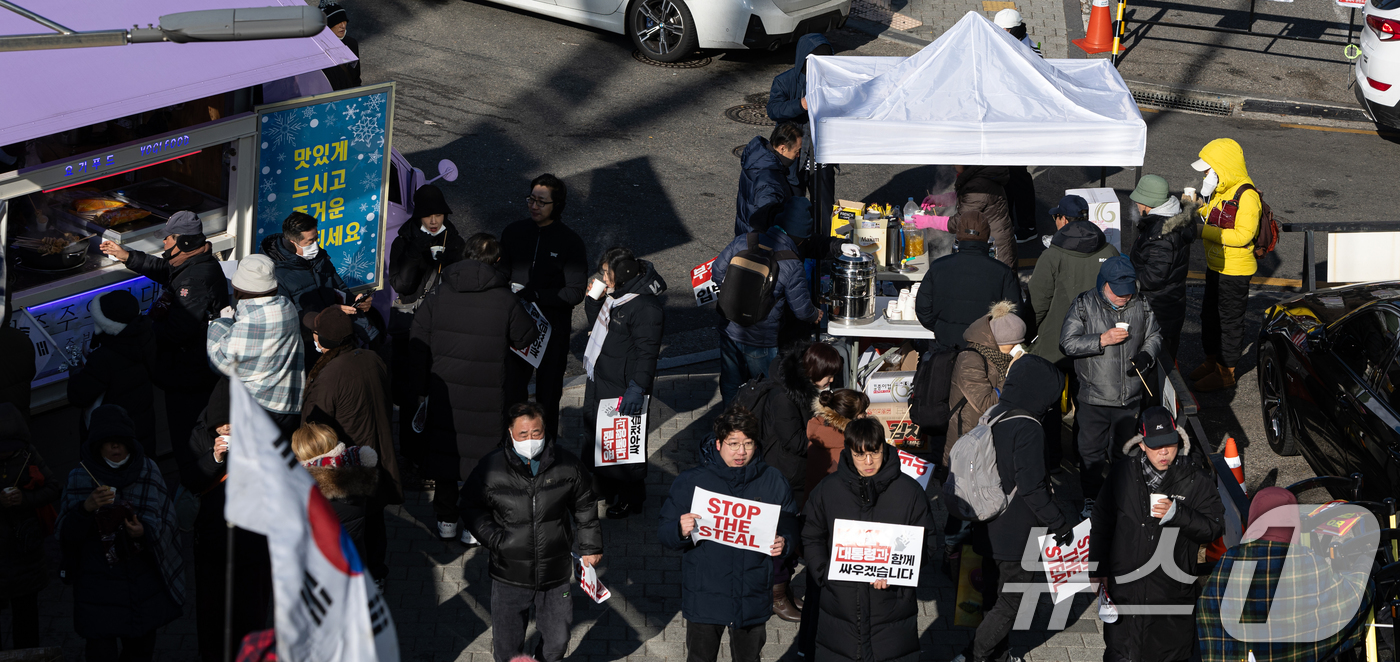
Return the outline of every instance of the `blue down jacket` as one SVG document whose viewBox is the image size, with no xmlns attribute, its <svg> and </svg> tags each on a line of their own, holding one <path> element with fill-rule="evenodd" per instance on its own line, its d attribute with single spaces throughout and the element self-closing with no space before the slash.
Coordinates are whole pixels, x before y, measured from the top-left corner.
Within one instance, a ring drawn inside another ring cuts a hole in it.
<svg viewBox="0 0 1400 662">
<path fill-rule="evenodd" d="M 785 309 L 791 308 L 794 316 L 805 321 L 816 322 L 818 313 L 812 303 L 809 284 L 802 260 L 780 260 L 778 266 L 779 270 L 773 293 L 775 303 L 766 319 L 746 328 L 734 322 L 723 322 L 722 332 L 737 343 L 758 347 L 778 347 L 779 327 Z M 737 237 L 722 251 L 714 263 L 712 280 L 722 288 L 729 262 L 738 253 L 747 248 L 747 234 Z M 777 252 L 786 250 L 801 255 L 794 241 L 780 228 L 775 226 L 759 237 L 759 243 Z"/>
<path fill-rule="evenodd" d="M 742 167 L 736 202 L 735 236 L 739 236 L 756 229 L 751 225 L 751 219 L 757 211 L 771 205 L 781 206 L 794 193 L 789 178 L 789 166 L 781 161 L 767 139 L 757 135 L 745 147 L 741 157 Z M 767 230 L 766 226 L 756 230 Z"/>
</svg>

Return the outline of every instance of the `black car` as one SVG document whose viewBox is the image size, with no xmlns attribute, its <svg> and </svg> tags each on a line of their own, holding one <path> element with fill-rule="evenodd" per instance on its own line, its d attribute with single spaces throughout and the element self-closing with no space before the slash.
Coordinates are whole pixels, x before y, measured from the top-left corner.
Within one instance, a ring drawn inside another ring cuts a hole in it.
<svg viewBox="0 0 1400 662">
<path fill-rule="evenodd" d="M 1361 498 L 1375 500 L 1400 495 L 1400 372 L 1400 282 L 1384 282 L 1327 290 L 1294 297 L 1267 309 L 1257 347 L 1260 395 L 1268 442 L 1278 455 L 1302 454 L 1318 475 L 1346 475 L 1359 471 L 1364 477 Z"/>
</svg>

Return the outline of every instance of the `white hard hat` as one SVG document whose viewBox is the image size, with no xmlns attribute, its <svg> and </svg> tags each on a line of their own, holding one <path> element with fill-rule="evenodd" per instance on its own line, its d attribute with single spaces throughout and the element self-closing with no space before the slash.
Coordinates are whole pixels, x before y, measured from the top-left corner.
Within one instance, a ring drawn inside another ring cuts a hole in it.
<svg viewBox="0 0 1400 662">
<path fill-rule="evenodd" d="M 1009 29 L 1014 28 L 1022 23 L 1022 16 L 1015 8 L 1006 8 L 999 11 L 995 16 L 994 21 L 996 25 L 1004 29 Z"/>
</svg>

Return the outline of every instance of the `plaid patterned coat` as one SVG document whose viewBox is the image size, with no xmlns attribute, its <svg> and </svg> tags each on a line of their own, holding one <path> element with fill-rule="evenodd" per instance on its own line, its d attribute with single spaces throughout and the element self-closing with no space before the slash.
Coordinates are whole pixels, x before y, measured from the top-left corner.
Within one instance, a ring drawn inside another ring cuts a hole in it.
<svg viewBox="0 0 1400 662">
<path fill-rule="evenodd" d="M 1264 540 L 1253 540 L 1231 548 L 1221 559 L 1212 573 L 1197 603 L 1197 633 L 1203 662 L 1242 662 L 1252 653 L 1258 662 L 1316 662 L 1357 645 L 1364 633 L 1360 625 L 1371 606 L 1371 592 L 1364 574 L 1337 574 L 1331 570 L 1326 559 L 1308 548 L 1299 546 L 1285 571 L 1285 562 L 1290 544 Z M 1252 581 L 1248 579 L 1242 596 L 1230 596 L 1227 591 L 1231 570 L 1237 562 L 1256 562 Z M 1257 629 L 1259 636 L 1247 641 L 1237 640 L 1225 630 L 1222 614 L 1239 614 L 1239 625 Z M 1358 592 L 1364 593 L 1360 608 L 1354 613 L 1344 613 L 1344 607 Z M 1338 623 L 1345 623 L 1337 633 L 1324 636 Z"/>
<path fill-rule="evenodd" d="M 206 343 L 210 362 L 225 375 L 241 379 L 256 401 L 267 410 L 277 413 L 299 413 L 305 386 L 305 373 L 303 369 L 303 347 L 297 310 L 285 296 L 278 296 L 242 300 L 237 303 L 236 317 L 215 319 L 209 326 Z"/>
</svg>

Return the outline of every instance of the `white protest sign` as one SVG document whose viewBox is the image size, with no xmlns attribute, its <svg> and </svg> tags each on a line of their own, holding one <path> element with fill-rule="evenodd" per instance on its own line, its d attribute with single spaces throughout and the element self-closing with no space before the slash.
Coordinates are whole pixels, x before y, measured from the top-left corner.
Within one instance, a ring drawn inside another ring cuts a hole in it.
<svg viewBox="0 0 1400 662">
<path fill-rule="evenodd" d="M 833 526 L 833 540 L 827 579 L 870 583 L 883 579 L 891 585 L 917 586 L 924 539 L 923 527 L 840 519 L 836 519 Z"/>
<path fill-rule="evenodd" d="M 610 598 L 610 591 L 599 582 L 596 566 L 583 566 L 580 555 L 573 554 L 575 570 L 578 577 L 581 590 L 596 603 L 600 604 Z"/>
<path fill-rule="evenodd" d="M 537 339 L 523 351 L 511 347 L 511 351 L 534 367 L 538 368 L 545 352 L 552 332 L 551 325 L 535 303 L 529 302 L 522 302 L 528 312 L 535 321 L 539 332 Z"/>
<path fill-rule="evenodd" d="M 716 301 L 719 291 L 719 286 L 712 282 L 712 272 L 715 258 L 692 269 L 691 274 L 692 285 L 697 306 L 702 306 Z"/>
<path fill-rule="evenodd" d="M 768 555 L 775 539 L 780 510 L 780 505 L 743 499 L 712 492 L 696 486 L 689 513 L 697 515 L 696 526 L 690 537 L 696 543 L 707 540 L 725 545 Z"/>
<path fill-rule="evenodd" d="M 644 396 L 642 414 L 638 416 L 627 416 L 617 412 L 621 399 L 604 399 L 599 402 L 595 430 L 595 447 L 594 458 L 596 467 L 642 463 L 646 462 L 646 425 L 650 396 Z"/>
<path fill-rule="evenodd" d="M 1056 604 L 1070 598 L 1076 593 L 1088 588 L 1089 554 L 1091 520 L 1086 519 L 1073 528 L 1074 538 L 1068 546 L 1056 546 L 1053 535 L 1040 536 L 1038 540 L 1050 590 Z"/>
<path fill-rule="evenodd" d="M 926 490 L 932 473 L 932 466 L 926 461 L 912 454 L 902 450 L 898 450 L 901 466 L 901 471 L 905 474 L 913 478 Z"/>
</svg>

